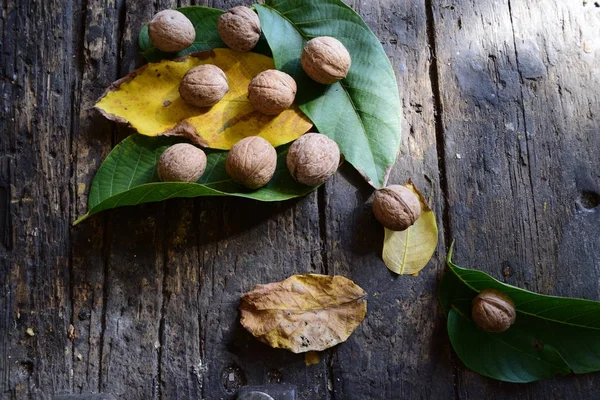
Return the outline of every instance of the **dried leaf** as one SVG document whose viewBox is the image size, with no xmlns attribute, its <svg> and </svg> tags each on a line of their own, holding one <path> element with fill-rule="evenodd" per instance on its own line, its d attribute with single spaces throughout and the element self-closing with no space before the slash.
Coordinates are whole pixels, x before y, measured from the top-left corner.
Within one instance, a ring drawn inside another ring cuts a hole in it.
<svg viewBox="0 0 600 400">
<path fill-rule="evenodd" d="M 323 350 L 345 341 L 366 316 L 366 292 L 352 281 L 344 277 L 313 274 L 295 275 L 281 282 L 258 285 L 251 291 L 242 296 L 240 309 L 242 325 L 261 341 L 275 348 L 284 348 L 296 353 Z"/>
<path fill-rule="evenodd" d="M 266 139 L 275 146 L 291 142 L 310 129 L 312 123 L 295 105 L 276 116 L 267 116 L 254 111 L 247 97 L 247 88 L 250 81 L 255 75 L 265 70 L 274 68 L 273 59 L 254 53 L 240 53 L 225 49 L 215 49 L 211 51 L 196 53 L 174 60 L 166 60 L 156 63 L 151 63 L 131 73 L 126 77 L 112 84 L 96 106 L 106 117 L 117 122 L 128 123 L 140 133 L 148 136 L 167 135 L 183 136 L 202 146 L 226 150 L 241 139 L 248 136 L 259 135 Z M 229 84 L 229 91 L 221 101 L 209 108 L 198 108 L 187 105 L 179 96 L 178 87 L 183 76 L 189 69 L 202 64 L 213 64 L 219 66 L 226 73 Z"/>
<path fill-rule="evenodd" d="M 405 186 L 413 191 L 419 197 L 422 210 L 420 218 L 410 227 L 404 231 L 392 231 L 385 228 L 385 234 L 382 258 L 388 269 L 398 274 L 411 274 L 416 276 L 420 270 L 424 268 L 431 258 L 437 245 L 438 237 L 438 231 L 435 216 L 424 197 L 415 187 L 410 181 Z"/>
<path fill-rule="evenodd" d="M 308 366 L 316 364 L 318 364 L 320 360 L 319 353 L 314 351 L 310 351 L 305 353 L 305 365 Z"/>
</svg>

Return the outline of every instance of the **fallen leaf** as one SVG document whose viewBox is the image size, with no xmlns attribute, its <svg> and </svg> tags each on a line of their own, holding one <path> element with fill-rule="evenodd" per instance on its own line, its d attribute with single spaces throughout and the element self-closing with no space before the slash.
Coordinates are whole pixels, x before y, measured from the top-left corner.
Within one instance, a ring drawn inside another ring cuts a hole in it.
<svg viewBox="0 0 600 400">
<path fill-rule="evenodd" d="M 313 274 L 295 275 L 283 281 L 256 286 L 252 291 L 243 295 L 241 299 L 241 324 L 259 340 L 275 348 L 284 348 L 296 353 L 323 350 L 345 341 L 359 325 L 366 315 L 366 292 L 352 281 L 344 277 Z"/>
<path fill-rule="evenodd" d="M 385 233 L 382 257 L 384 262 L 388 269 L 397 274 L 411 274 L 416 276 L 427 264 L 431 258 L 437 246 L 438 236 L 438 231 L 435 216 L 424 197 L 415 187 L 410 181 L 405 186 L 413 191 L 419 197 L 422 210 L 420 218 L 410 227 L 403 231 L 391 231 L 385 227 Z"/>
<path fill-rule="evenodd" d="M 169 135 L 182 136 L 202 146 L 218 149 L 228 150 L 243 137 L 258 135 L 269 141 L 272 145 L 277 146 L 293 141 L 311 128 L 312 122 L 294 105 L 277 116 L 267 116 L 255 111 L 247 98 L 247 88 L 251 79 L 262 71 L 274 68 L 273 59 L 260 54 L 235 52 L 227 49 L 213 49 L 215 50 L 196 53 L 177 59 L 151 63 L 131 73 L 126 77 L 112 84 L 96 105 L 97 109 L 109 119 L 123 123 L 128 123 L 140 133 L 149 136 Z M 229 90 L 222 100 L 210 108 L 198 108 L 190 106 L 181 99 L 178 89 L 181 79 L 188 70 L 202 64 L 215 64 L 226 73 L 229 85 Z"/>
<path fill-rule="evenodd" d="M 310 351 L 305 353 L 305 365 L 308 366 L 312 365 L 317 364 L 319 363 L 320 359 L 318 352 L 312 351 Z"/>
</svg>

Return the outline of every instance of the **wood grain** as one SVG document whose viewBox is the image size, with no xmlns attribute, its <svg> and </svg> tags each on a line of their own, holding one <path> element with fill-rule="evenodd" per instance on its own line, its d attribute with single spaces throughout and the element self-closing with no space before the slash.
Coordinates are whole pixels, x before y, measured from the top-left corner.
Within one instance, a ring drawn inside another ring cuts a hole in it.
<svg viewBox="0 0 600 400">
<path fill-rule="evenodd" d="M 2 3 L 0 73 L 0 281 L 0 399 L 50 399 L 57 395 L 105 392 L 119 399 L 233 399 L 240 386 L 283 383 L 295 385 L 300 399 L 493 398 L 591 398 L 599 374 L 554 379 L 528 385 L 501 384 L 467 371 L 452 353 L 435 293 L 449 240 L 457 239 L 455 260 L 459 265 L 481 269 L 511 284 L 545 293 L 599 300 L 600 202 L 600 124 L 598 114 L 600 99 L 600 8 L 592 2 L 552 0 L 539 4 L 521 0 L 348 1 L 378 36 L 396 71 L 404 112 L 402 148 L 389 183 L 402 183 L 409 178 L 426 194 L 438 217 L 440 243 L 431 264 L 417 277 L 393 276 L 380 259 L 383 234 L 370 209 L 371 189 L 348 164 L 320 190 L 302 199 L 271 205 L 240 199 L 185 199 L 108 211 L 71 229 L 71 221 L 86 212 L 87 195 L 95 171 L 113 146 L 132 132 L 104 119 L 90 108 L 109 84 L 143 63 L 136 46 L 138 30 L 160 9 L 189 5 L 189 1 L 79 0 L 7 0 Z M 319 363 L 306 367 L 303 356 L 269 348 L 252 337 L 239 325 L 239 297 L 256 284 L 282 280 L 295 273 L 344 274 L 369 292 L 367 318 L 347 342 L 320 354 Z M 225 9 L 245 2 L 235 0 L 190 2 Z"/>
<path fill-rule="evenodd" d="M 599 123 L 594 117 L 599 92 L 588 88 L 598 85 L 593 65 L 598 67 L 598 56 L 585 53 L 582 40 L 590 40 L 595 21 L 579 2 L 547 2 L 535 7 L 527 1 L 506 1 L 466 1 L 434 5 L 436 51 L 442 115 L 450 235 L 457 241 L 456 264 L 481 269 L 508 283 L 547 294 L 600 299 L 598 279 L 588 279 L 597 274 L 598 266 L 595 260 L 600 240 L 597 201 L 593 200 L 599 191 L 597 182 L 600 160 L 597 156 Z M 596 374 L 545 381 L 527 385 L 504 384 L 480 377 L 457 364 L 458 398 L 583 398 L 598 378 Z"/>
</svg>

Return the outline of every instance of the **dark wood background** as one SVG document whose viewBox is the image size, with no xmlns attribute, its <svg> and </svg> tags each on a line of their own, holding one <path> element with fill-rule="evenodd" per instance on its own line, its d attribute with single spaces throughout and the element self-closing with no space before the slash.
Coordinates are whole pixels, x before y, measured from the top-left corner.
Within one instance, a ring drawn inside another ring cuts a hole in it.
<svg viewBox="0 0 600 400">
<path fill-rule="evenodd" d="M 297 385 L 300 399 L 588 399 L 597 396 L 600 374 L 560 378 L 524 385 L 495 382 L 467 370 L 451 351 L 435 293 L 449 241 L 456 239 L 455 261 L 463 266 L 481 269 L 506 282 L 542 293 L 600 300 L 600 4 L 591 0 L 462 0 L 348 1 L 378 36 L 394 66 L 403 103 L 404 125 L 401 153 L 390 183 L 401 183 L 411 177 L 432 201 L 440 229 L 439 247 L 429 266 L 417 277 L 396 277 L 387 271 L 380 258 L 383 234 L 368 205 L 372 191 L 348 165 L 324 186 L 304 199 L 273 205 L 237 199 L 177 200 L 106 212 L 72 229 L 71 222 L 86 211 L 87 194 L 94 172 L 113 146 L 132 132 L 107 121 L 90 108 L 107 86 L 144 62 L 137 53 L 138 29 L 160 9 L 188 5 L 188 1 L 86 0 L 3 0 L 0 22 L 0 244 L 0 399 L 51 399 L 55 394 L 109 392 L 121 399 L 231 399 L 240 385 L 284 382 Z M 303 356 L 271 349 L 255 340 L 239 326 L 237 308 L 240 295 L 258 283 L 281 280 L 294 273 L 344 274 L 369 292 L 367 318 L 347 342 L 323 353 L 318 364 L 306 367 Z M 199 1 L 200 5 L 227 8 L 241 1 Z"/>
</svg>

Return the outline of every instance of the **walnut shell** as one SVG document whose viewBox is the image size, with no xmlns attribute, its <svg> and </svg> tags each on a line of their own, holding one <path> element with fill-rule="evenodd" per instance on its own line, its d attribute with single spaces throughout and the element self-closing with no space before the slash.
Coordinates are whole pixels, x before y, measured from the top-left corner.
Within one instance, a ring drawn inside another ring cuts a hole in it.
<svg viewBox="0 0 600 400">
<path fill-rule="evenodd" d="M 301 58 L 301 64 L 305 72 L 315 81 L 324 84 L 332 84 L 346 77 L 351 65 L 351 58 L 349 53 L 342 43 L 333 37 L 323 36 L 314 38 L 308 41 L 305 46 Z"/>
<path fill-rule="evenodd" d="M 179 143 L 171 146 L 163 152 L 159 160 L 157 168 L 157 172 L 162 182 L 195 182 L 201 177 L 205 170 L 207 161 L 204 151 L 188 143 Z"/>
<path fill-rule="evenodd" d="M 421 205 L 418 196 L 412 191 L 406 187 L 401 185 L 393 185 L 380 189 L 375 192 L 373 203 L 373 211 L 376 218 L 384 227 L 394 231 L 402 231 L 413 225 L 416 220 L 420 217 L 421 211 Z"/>
<path fill-rule="evenodd" d="M 275 115 L 280 113 L 287 109 L 293 102 L 295 98 L 297 87 L 295 80 L 289 75 L 277 70 L 271 69 L 262 72 L 255 76 L 251 81 L 248 87 L 248 98 L 254 109 L 261 113 L 268 115 Z"/>
<path fill-rule="evenodd" d="M 310 186 L 316 186 L 325 182 L 329 177 L 335 173 L 339 165 L 340 159 L 340 151 L 338 146 L 335 141 L 324 135 L 310 132 L 305 134 L 299 138 L 290 146 L 286 160 L 287 165 L 291 175 L 299 183 Z"/>
<path fill-rule="evenodd" d="M 186 103 L 196 107 L 207 107 L 216 104 L 229 91 L 228 82 L 225 74 L 221 69 L 215 65 L 209 64 L 204 64 L 190 69 L 183 77 L 179 87 L 179 91 L 180 95 Z"/>
<path fill-rule="evenodd" d="M 226 159 L 226 172 L 234 181 L 251 189 L 257 189 L 267 184 L 273 176 L 277 165 L 277 154 L 275 148 L 266 140 L 258 136 L 251 136 L 243 139 L 236 143 L 231 149 Z"/>
<path fill-rule="evenodd" d="M 151 41 L 158 49 L 167 52 L 178 52 L 187 48 L 194 42 L 196 35 L 195 29 L 191 21 L 185 15 L 178 11 L 174 10 L 164 10 L 157 13 L 148 25 L 148 33 Z"/>
<path fill-rule="evenodd" d="M 472 317 L 476 325 L 481 329 L 488 332 L 498 333 L 506 331 L 515 321 L 516 317 L 516 311 L 514 303 L 510 297 L 504 293 L 494 289 L 485 289 L 476 296 L 472 302 Z"/>
<path fill-rule="evenodd" d="M 261 31 L 260 21 L 256 13 L 250 8 L 243 6 L 238 6 L 230 9 L 219 17 L 217 24 L 217 29 L 220 37 L 227 46 L 235 51 L 244 52 L 248 51 L 255 47 L 260 37 Z"/>
</svg>

